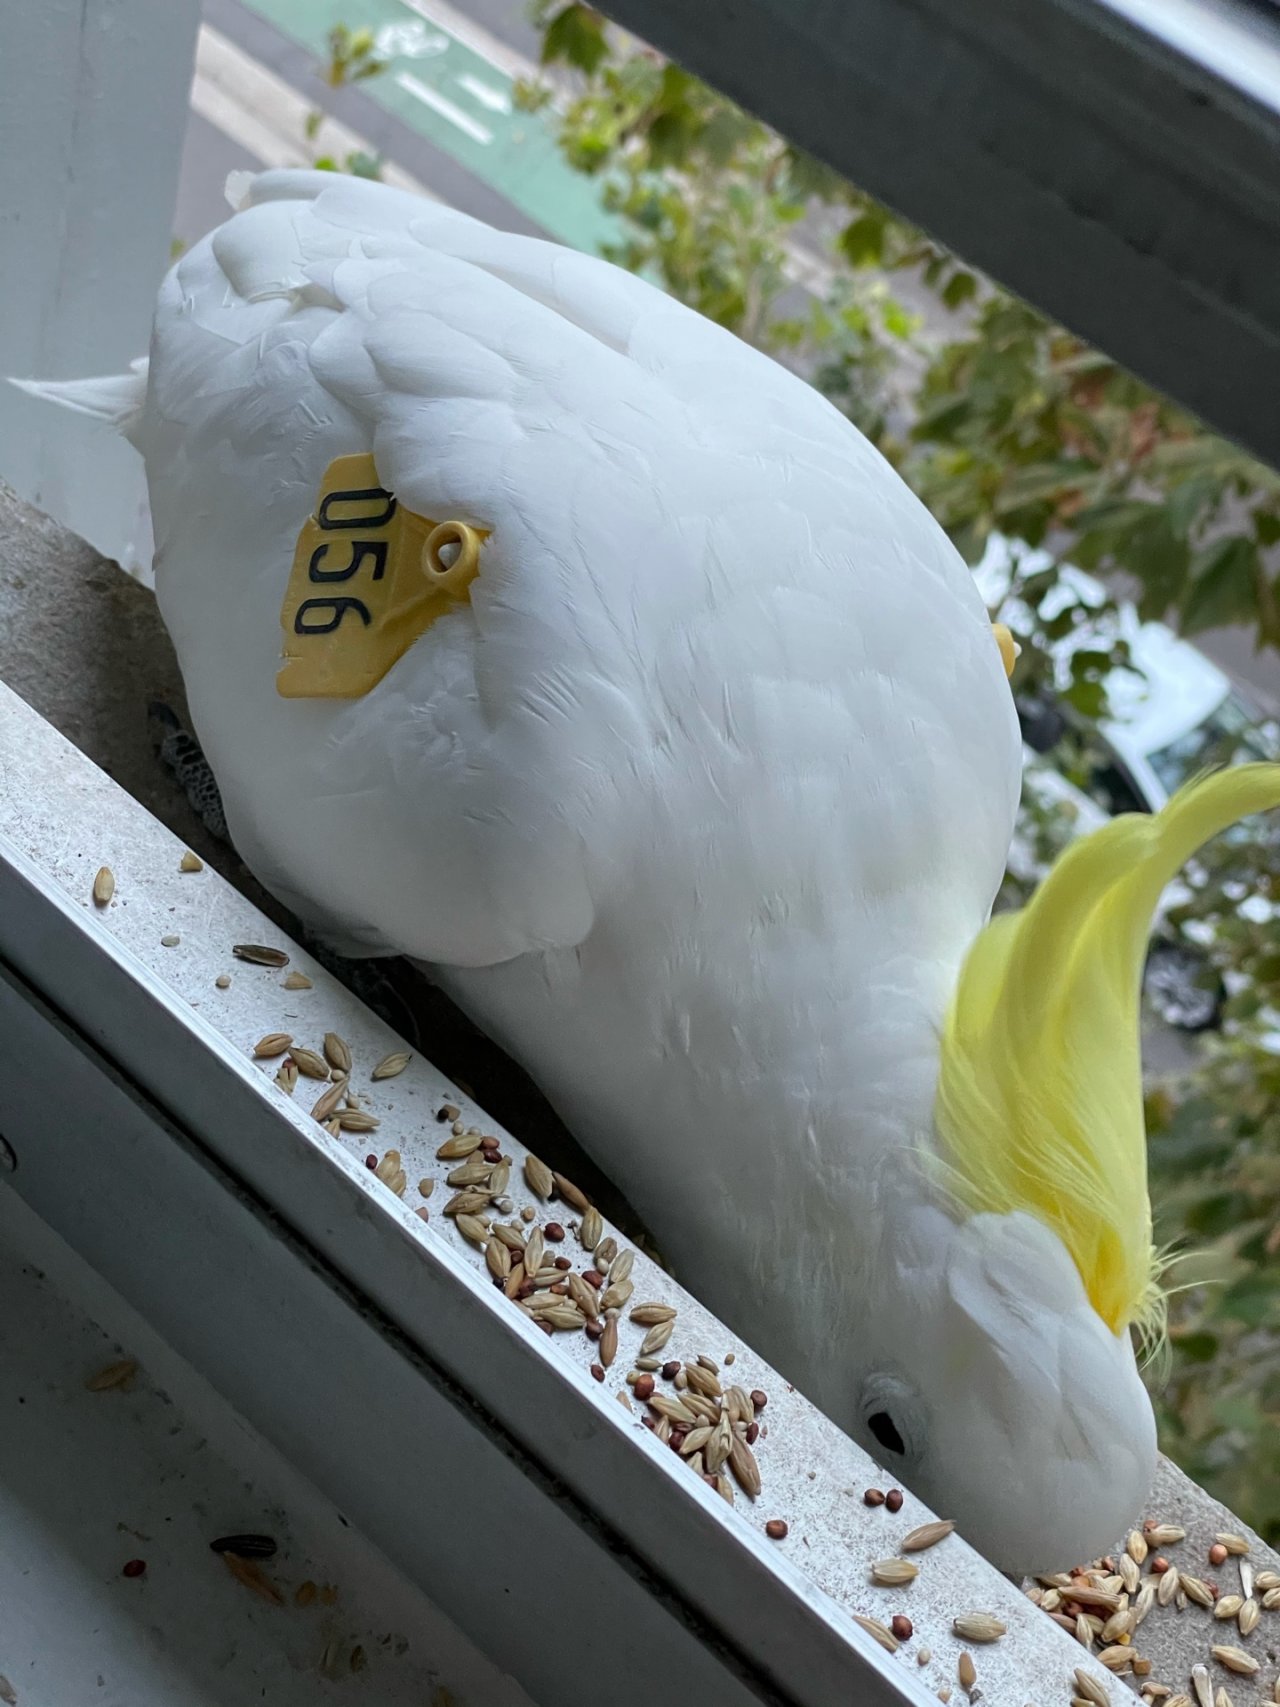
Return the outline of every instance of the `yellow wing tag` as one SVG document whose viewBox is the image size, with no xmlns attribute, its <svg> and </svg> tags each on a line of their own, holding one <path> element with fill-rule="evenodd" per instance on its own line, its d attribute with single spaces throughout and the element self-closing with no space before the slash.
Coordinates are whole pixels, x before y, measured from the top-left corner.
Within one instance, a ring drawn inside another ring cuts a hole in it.
<svg viewBox="0 0 1280 1707">
<path fill-rule="evenodd" d="M 357 698 L 367 693 L 440 615 L 470 598 L 470 584 L 478 570 L 480 544 L 489 534 L 457 521 L 436 522 L 407 510 L 379 483 L 373 457 L 366 453 L 335 458 L 323 476 L 317 507 L 300 532 L 281 613 L 284 663 L 277 677 L 277 691 L 284 697 Z"/>
</svg>

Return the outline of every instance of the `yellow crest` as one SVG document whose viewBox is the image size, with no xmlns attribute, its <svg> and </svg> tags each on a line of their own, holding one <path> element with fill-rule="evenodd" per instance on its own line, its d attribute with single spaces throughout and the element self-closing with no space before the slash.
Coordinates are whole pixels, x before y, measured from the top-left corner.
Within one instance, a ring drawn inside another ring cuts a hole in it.
<svg viewBox="0 0 1280 1707">
<path fill-rule="evenodd" d="M 1056 1232 L 1074 1260 L 1095 1311 L 1116 1333 L 1134 1323 L 1151 1331 L 1162 1322 L 1159 1266 L 1152 1240 L 1142 1105 L 1139 1002 L 1151 920 L 1163 888 L 1201 845 L 1239 818 L 1280 805 L 1280 765 L 1254 764 L 1230 768 L 1190 783 L 1154 815 L 1124 815 L 1077 842 L 1061 856 L 1024 909 L 994 917 L 975 940 L 964 962 L 944 1034 L 935 1116 L 949 1188 L 971 1212 L 1030 1212 Z"/>
</svg>

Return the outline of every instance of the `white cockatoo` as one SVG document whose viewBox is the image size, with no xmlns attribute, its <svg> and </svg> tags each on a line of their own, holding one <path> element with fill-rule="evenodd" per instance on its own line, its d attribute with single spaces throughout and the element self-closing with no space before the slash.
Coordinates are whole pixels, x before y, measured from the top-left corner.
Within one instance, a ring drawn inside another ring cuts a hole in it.
<svg viewBox="0 0 1280 1707">
<path fill-rule="evenodd" d="M 679 1275 L 840 1424 L 1006 1571 L 1055 1570 L 1099 1554 L 1140 1511 L 1154 1471 L 1155 1430 L 1130 1335 L 1158 1311 L 1139 1080 L 1137 997 L 1150 913 L 1167 878 L 1202 841 L 1239 815 L 1280 803 L 1280 768 L 1242 767 L 1195 786 L 1154 819 L 1121 819 L 1071 849 L 1024 912 L 988 919 L 1010 842 L 1020 782 L 1020 739 L 1001 648 L 965 564 L 916 498 L 853 426 L 802 380 L 623 270 L 375 184 L 307 171 L 270 171 L 234 188 L 240 211 L 176 262 L 160 292 L 150 359 L 128 377 L 42 389 L 121 425 L 146 458 L 156 543 L 156 589 L 237 850 L 274 893 L 347 953 L 408 953 L 529 1071 L 656 1235 Z"/>
</svg>

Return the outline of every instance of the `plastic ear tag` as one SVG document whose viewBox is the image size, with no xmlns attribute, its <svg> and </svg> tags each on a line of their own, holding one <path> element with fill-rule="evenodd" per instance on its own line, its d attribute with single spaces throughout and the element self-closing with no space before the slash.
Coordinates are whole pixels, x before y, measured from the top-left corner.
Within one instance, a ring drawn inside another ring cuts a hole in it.
<svg viewBox="0 0 1280 1707">
<path fill-rule="evenodd" d="M 373 456 L 365 453 L 335 458 L 323 476 L 316 510 L 300 531 L 281 613 L 284 663 L 277 677 L 277 691 L 283 697 L 356 698 L 368 692 L 440 615 L 470 598 L 470 584 L 478 570 L 480 545 L 489 534 L 457 521 L 437 522 L 408 510 L 379 484 Z"/>
</svg>

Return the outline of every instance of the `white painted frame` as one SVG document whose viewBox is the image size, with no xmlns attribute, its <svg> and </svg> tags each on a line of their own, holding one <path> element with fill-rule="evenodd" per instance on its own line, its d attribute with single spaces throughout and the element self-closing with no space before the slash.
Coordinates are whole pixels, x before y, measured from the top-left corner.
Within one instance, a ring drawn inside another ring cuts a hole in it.
<svg viewBox="0 0 1280 1707">
<path fill-rule="evenodd" d="M 75 378 L 124 370 L 147 352 L 156 291 L 168 265 L 200 0 L 12 0 L 0 10 L 0 377 Z M 41 403 L 0 382 L 0 474 L 15 490 L 133 571 L 150 571 L 151 542 L 141 462 L 129 447 L 88 420 Z"/>
<path fill-rule="evenodd" d="M 313 1037 L 337 1029 L 367 1065 L 395 1046 L 394 1035 L 212 871 L 179 873 L 180 843 L 15 696 L 0 686 L 0 1121 L 14 1167 L 0 1176 L 321 1489 L 460 1627 L 546 1707 L 651 1707 L 655 1679 L 680 1679 L 682 1695 L 731 1707 L 755 1701 L 810 1707 L 932 1702 L 962 1649 L 949 1627 L 958 1608 L 980 1606 L 1008 1620 L 1009 1637 L 981 1657 L 987 1707 L 1011 1707 L 1060 1694 L 1081 1651 L 958 1538 L 949 1540 L 911 1590 L 911 1616 L 936 1655 L 930 1671 L 871 1642 L 848 1614 L 893 1611 L 865 1567 L 895 1545 L 883 1511 L 867 1511 L 859 1494 L 884 1473 L 746 1347 L 640 1256 L 636 1293 L 678 1301 L 682 1347 L 737 1348 L 736 1378 L 770 1393 L 771 1439 L 758 1443 L 766 1495 L 732 1512 L 587 1373 L 593 1350 L 581 1335 L 547 1340 L 493 1288 L 478 1257 L 446 1226 L 427 1228 L 362 1165 L 363 1149 L 400 1148 L 412 1180 L 442 1135 L 433 1111 L 448 1096 L 477 1120 L 481 1112 L 423 1060 L 374 1093 L 383 1124 L 376 1137 L 334 1141 L 250 1058 L 252 1040 L 287 1023 Z M 286 998 L 278 974 L 230 959 L 231 943 L 279 944 L 315 988 Z M 95 908 L 89 890 L 100 863 L 118 875 L 113 905 Z M 780 1547 L 763 1536 L 765 1518 L 789 1516 L 793 1535 Z M 931 1515 L 910 1499 L 900 1529 Z"/>
</svg>

